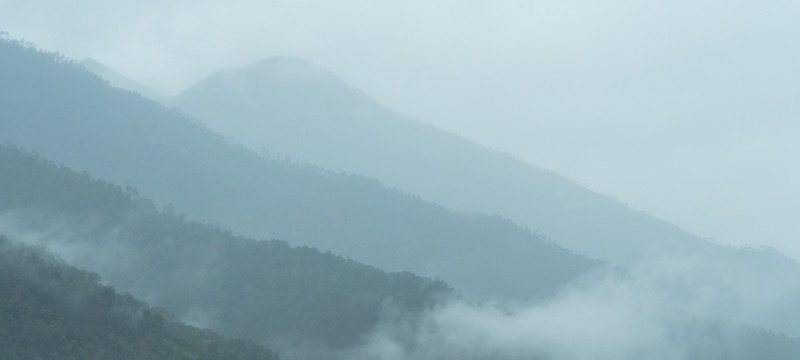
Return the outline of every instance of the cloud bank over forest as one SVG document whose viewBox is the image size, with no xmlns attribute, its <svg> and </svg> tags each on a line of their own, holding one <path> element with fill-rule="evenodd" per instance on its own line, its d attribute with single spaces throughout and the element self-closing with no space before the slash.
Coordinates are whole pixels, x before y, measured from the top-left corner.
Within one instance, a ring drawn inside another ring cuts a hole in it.
<svg viewBox="0 0 800 360">
<path fill-rule="evenodd" d="M 393 316 L 388 310 L 385 321 L 357 348 L 346 354 L 346 358 L 391 360 L 404 359 L 437 359 L 448 358 L 471 359 L 499 358 L 508 359 L 646 359 L 675 360 L 718 357 L 727 358 L 748 358 L 766 355 L 771 345 L 758 337 L 776 334 L 751 328 L 741 321 L 764 321 L 752 317 L 755 312 L 769 312 L 775 304 L 769 301 L 786 301 L 788 295 L 797 296 L 796 291 L 787 289 L 790 279 L 785 279 L 775 286 L 744 282 L 740 288 L 741 294 L 732 294 L 726 286 L 713 286 L 714 281 L 733 281 L 735 273 L 713 274 L 704 279 L 694 279 L 697 270 L 706 266 L 686 259 L 664 258 L 631 272 L 608 269 L 600 270 L 565 289 L 558 295 L 543 302 L 530 304 L 477 304 L 456 300 L 418 316 Z M 747 294 L 766 290 L 770 295 L 749 297 Z"/>
<path fill-rule="evenodd" d="M 744 358 L 769 348 L 770 342 L 760 343 L 762 337 L 775 336 L 784 339 L 780 333 L 753 329 L 750 325 L 764 326 L 769 329 L 790 325 L 791 316 L 769 316 L 770 311 L 796 303 L 797 291 L 791 287 L 794 277 L 774 278 L 770 281 L 761 281 L 708 262 L 709 258 L 661 257 L 630 271 L 604 267 L 565 287 L 555 296 L 532 303 L 480 303 L 464 298 L 452 299 L 420 313 L 398 311 L 389 304 L 385 306 L 381 322 L 353 348 L 337 352 L 341 358 L 386 360 L 459 358 L 466 359 L 500 358 L 505 359 L 657 359 L 678 360 L 719 356 L 733 359 Z M 46 215 L 37 216 L 8 213 L 0 217 L 0 227 L 13 238 L 30 245 L 43 246 L 59 254 L 66 261 L 118 277 L 125 276 L 119 271 L 132 268 L 119 261 L 132 258 L 135 249 L 112 245 L 120 240 L 106 240 L 107 244 L 78 241 L 93 232 L 91 220 L 82 231 L 80 225 L 59 222 Z M 214 314 L 200 309 L 183 315 L 183 321 L 212 321 Z M 287 355 L 302 358 L 317 351 L 331 351 L 307 347 L 283 349 Z M 135 294 L 157 303 L 160 296 L 151 291 L 132 289 Z M 29 226 L 32 218 L 51 223 L 52 228 L 35 230 Z M 202 281 L 203 274 L 195 274 L 195 280 L 188 276 L 186 281 Z M 112 229 L 108 238 L 120 235 Z M 768 323 L 781 319 L 784 323 Z"/>
</svg>

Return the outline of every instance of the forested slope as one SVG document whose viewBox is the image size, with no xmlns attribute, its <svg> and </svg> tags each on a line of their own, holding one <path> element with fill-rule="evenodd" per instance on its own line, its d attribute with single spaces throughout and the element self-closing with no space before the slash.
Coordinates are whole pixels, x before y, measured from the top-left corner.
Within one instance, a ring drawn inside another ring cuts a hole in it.
<svg viewBox="0 0 800 360">
<path fill-rule="evenodd" d="M 410 264 L 430 273 L 455 275 L 474 292 L 528 298 L 548 295 L 595 265 L 497 217 L 463 216 L 384 187 L 374 181 L 263 158 L 228 143 L 184 116 L 127 92 L 113 90 L 68 61 L 5 41 L 0 48 L 0 142 L 28 145 L 40 154 L 89 173 L 78 173 L 13 146 L 0 146 L 0 230 L 26 242 L 44 245 L 73 263 L 97 272 L 120 289 L 173 312 L 190 323 L 258 341 L 329 358 L 347 353 L 329 351 L 367 344 L 399 351 L 382 355 L 419 354 L 428 346 L 443 354 L 461 354 L 426 358 L 559 358 L 580 346 L 580 358 L 647 358 L 654 349 L 628 340 L 641 337 L 668 347 L 685 358 L 764 359 L 798 358 L 800 350 L 798 339 L 740 324 L 738 318 L 795 325 L 797 264 L 764 251 L 717 248 L 702 254 L 687 251 L 609 279 L 589 276 L 556 296 L 495 313 L 502 319 L 494 323 L 491 308 L 476 305 L 453 314 L 458 328 L 442 327 L 438 299 L 449 299 L 453 292 L 441 281 L 422 278 L 407 272 L 389 273 L 338 256 L 276 240 L 254 240 L 220 228 L 184 219 L 182 212 L 226 226 L 225 222 L 237 224 L 236 231 L 287 232 L 287 238 L 335 246 L 396 265 Z M 132 187 L 120 186 L 92 177 L 96 173 L 160 196 L 153 204 Z M 539 314 L 563 307 L 576 309 L 526 321 L 524 308 Z M 605 334 L 633 318 L 639 325 L 628 334 Z M 476 326 L 503 339 L 493 344 L 469 331 Z M 373 343 L 383 334 L 400 334 L 398 343 Z M 74 343 L 92 349 L 93 339 L 77 339 Z M 145 329 L 156 318 L 141 312 Z M 623 357 L 602 356 L 609 347 Z M 589 282 L 598 293 L 580 291 Z M 23 288 L 9 287 L 16 294 L 27 294 Z M 529 338 L 525 331 L 545 329 Z M 515 353 L 519 342 L 527 353 Z M 437 329 L 454 330 L 436 334 Z"/>
<path fill-rule="evenodd" d="M 187 326 L 162 310 L 152 308 L 128 294 L 119 294 L 111 287 L 100 284 L 98 276 L 65 264 L 43 249 L 16 244 L 0 234 L 0 358 L 7 360 L 56 359 L 119 359 L 184 360 L 207 359 L 275 360 L 280 357 L 271 351 L 246 340 L 227 340 L 215 333 Z"/>
<path fill-rule="evenodd" d="M 334 252 L 389 271 L 408 271 L 442 279 L 471 295 L 528 299 L 544 297 L 598 264 L 546 241 L 540 236 L 499 217 L 462 215 L 384 186 L 374 180 L 263 158 L 255 153 L 233 145 L 177 110 L 168 110 L 156 103 L 126 91 L 111 88 L 102 80 L 73 63 L 5 39 L 0 44 L 0 142 L 16 144 L 69 167 L 124 186 L 132 186 L 159 206 L 173 204 L 176 211 L 196 220 L 217 224 L 236 233 L 259 238 L 277 238 Z"/>
<path fill-rule="evenodd" d="M 382 106 L 334 75 L 301 60 L 290 58 L 271 58 L 237 69 L 215 73 L 167 101 L 195 116 L 211 128 L 253 149 L 292 158 L 326 168 L 373 177 L 385 184 L 396 187 L 456 210 L 499 214 L 551 237 L 555 242 L 579 253 L 623 266 L 633 266 L 656 247 L 659 251 L 706 245 L 704 241 L 671 224 L 630 208 L 608 197 L 590 191 L 552 172 L 523 162 L 508 154 L 497 152 Z"/>
<path fill-rule="evenodd" d="M 342 347 L 351 345 L 373 328 L 384 310 L 417 312 L 434 305 L 439 297 L 451 296 L 451 290 L 442 282 L 418 277 L 409 273 L 387 273 L 354 261 L 306 247 L 292 247 L 282 240 L 261 241 L 235 236 L 227 231 L 185 220 L 173 212 L 156 210 L 151 202 L 138 196 L 133 189 L 125 189 L 45 161 L 16 147 L 0 146 L 0 230 L 13 233 L 21 239 L 58 251 L 68 262 L 98 273 L 117 287 L 177 314 L 183 319 L 228 335 L 245 337 L 259 342 L 288 344 L 292 347 L 303 345 Z"/>
<path fill-rule="evenodd" d="M 702 299 L 702 312 L 713 316 L 726 317 L 800 336 L 800 295 L 800 264 L 775 251 L 727 246 L 697 237 L 671 224 L 630 208 L 608 197 L 592 192 L 553 173 L 492 150 L 385 108 L 332 74 L 297 59 L 274 57 L 237 69 L 215 73 L 172 99 L 172 103 L 194 115 L 211 127 L 250 147 L 324 167 L 366 175 L 449 207 L 467 211 L 496 213 L 550 236 L 554 242 L 567 248 L 637 272 L 663 271 L 673 298 Z"/>
</svg>

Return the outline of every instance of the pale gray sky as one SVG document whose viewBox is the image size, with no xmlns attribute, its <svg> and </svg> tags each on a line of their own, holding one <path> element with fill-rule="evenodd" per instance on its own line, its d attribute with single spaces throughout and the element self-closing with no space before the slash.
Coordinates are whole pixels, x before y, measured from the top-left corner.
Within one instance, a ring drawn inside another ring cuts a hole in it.
<svg viewBox="0 0 800 360">
<path fill-rule="evenodd" d="M 266 57 L 279 55 L 298 56 L 330 70 L 383 104 L 419 120 L 431 123 L 564 175 L 592 189 L 677 224 L 698 235 L 729 244 L 776 247 L 800 259 L 800 172 L 797 165 L 800 154 L 800 67 L 800 2 L 776 0 L 659 0 L 473 1 L 387 0 L 295 1 L 219 0 L 118 1 L 105 0 L 0 0 L 0 30 L 77 59 L 91 56 L 146 85 L 174 94 L 217 69 L 238 67 Z"/>
</svg>

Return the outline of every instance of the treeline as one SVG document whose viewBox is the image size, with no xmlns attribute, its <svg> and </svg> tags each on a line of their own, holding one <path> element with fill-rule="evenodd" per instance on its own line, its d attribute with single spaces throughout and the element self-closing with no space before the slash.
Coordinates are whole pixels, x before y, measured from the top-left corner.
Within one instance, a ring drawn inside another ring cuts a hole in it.
<svg viewBox="0 0 800 360">
<path fill-rule="evenodd" d="M 134 191 L 77 173 L 13 146 L 0 146 L 0 213 L 15 230 L 27 234 L 41 245 L 57 247 L 65 252 L 65 259 L 75 265 L 97 272 L 119 289 L 133 293 L 184 318 L 231 336 L 243 337 L 266 343 L 312 344 L 336 348 L 352 345 L 372 329 L 385 310 L 418 312 L 436 304 L 438 298 L 451 295 L 452 291 L 445 283 L 406 273 L 387 273 L 345 258 L 306 247 L 293 247 L 279 240 L 259 241 L 234 235 L 217 227 L 187 221 L 169 209 L 158 210 Z"/>
<path fill-rule="evenodd" d="M 176 212 L 205 223 L 216 223 L 239 234 L 257 238 L 275 238 L 336 253 L 388 271 L 406 271 L 442 279 L 470 295 L 523 300 L 541 299 L 555 293 L 560 287 L 596 267 L 598 263 L 548 242 L 542 237 L 498 216 L 468 215 L 457 213 L 383 185 L 375 180 L 267 158 L 229 142 L 220 135 L 210 131 L 189 116 L 128 92 L 111 88 L 94 75 L 81 68 L 12 42 L 0 41 L 0 143 L 15 144 L 72 169 L 121 185 L 130 185 L 160 206 L 172 203 Z M 465 192 L 466 197 L 478 195 Z"/>
<path fill-rule="evenodd" d="M 205 359 L 278 360 L 279 355 L 252 342 L 240 339 L 228 340 L 213 332 L 196 328 L 183 324 L 162 310 L 151 307 L 128 294 L 117 293 L 112 287 L 100 284 L 98 275 L 69 266 L 42 249 L 19 245 L 0 234 L 0 358 L 7 360 L 62 359 L 68 360 L 145 359 L 155 360 L 162 359 Z"/>
</svg>

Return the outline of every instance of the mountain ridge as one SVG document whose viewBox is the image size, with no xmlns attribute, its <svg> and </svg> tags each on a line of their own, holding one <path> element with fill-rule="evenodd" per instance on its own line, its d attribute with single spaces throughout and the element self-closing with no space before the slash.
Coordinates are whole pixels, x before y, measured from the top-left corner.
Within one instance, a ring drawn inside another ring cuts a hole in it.
<svg viewBox="0 0 800 360">
<path fill-rule="evenodd" d="M 705 310 L 723 317 L 726 313 L 739 313 L 746 321 L 794 334 L 800 334 L 800 327 L 787 319 L 800 315 L 800 308 L 788 305 L 800 295 L 800 288 L 789 279 L 800 274 L 800 264 L 782 254 L 761 249 L 738 248 L 717 244 L 693 235 L 674 225 L 579 186 L 554 173 L 531 166 L 507 154 L 492 151 L 427 124 L 406 118 L 347 87 L 333 89 L 324 85 L 317 86 L 306 78 L 288 85 L 255 74 L 248 81 L 260 85 L 247 88 L 237 87 L 236 81 L 226 82 L 221 78 L 236 76 L 223 72 L 211 76 L 216 82 L 202 82 L 175 97 L 170 103 L 192 114 L 212 128 L 249 147 L 287 155 L 313 165 L 373 177 L 383 183 L 459 211 L 494 213 L 548 236 L 551 241 L 568 249 L 635 271 L 667 263 L 667 277 L 680 276 L 670 280 L 694 285 L 684 285 L 696 296 L 703 296 L 703 288 L 738 299 L 738 305 L 723 297 L 714 297 Z M 251 108 L 240 100 L 242 92 L 259 104 Z M 332 99 L 346 99 L 333 107 L 326 106 Z M 781 294 L 785 299 L 777 300 L 770 294 Z M 693 274 L 685 269 L 706 273 Z"/>
<path fill-rule="evenodd" d="M 592 324 L 604 331 L 604 321 L 586 325 L 585 320 L 633 320 L 634 325 L 657 321 L 656 326 L 643 326 L 645 343 L 631 342 L 624 336 L 611 343 L 621 354 L 652 354 L 661 339 L 705 354 L 764 355 L 780 358 L 799 351 L 796 340 L 765 331 L 731 335 L 730 326 L 702 320 L 694 327 L 691 316 L 738 319 L 749 312 L 762 322 L 772 317 L 793 321 L 798 297 L 796 264 L 790 261 L 781 263 L 757 250 L 754 257 L 738 249 L 673 252 L 661 262 L 644 263 L 654 269 L 633 268 L 617 276 L 582 279 L 592 285 L 587 288 L 571 281 L 596 265 L 498 217 L 460 215 L 383 186 L 376 180 L 283 162 L 267 161 L 244 149 L 230 146 L 222 136 L 205 131 L 196 120 L 126 92 L 112 90 L 69 65 L 0 44 L 0 59 L 7 61 L 0 71 L 0 142 L 23 144 L 66 166 L 44 165 L 55 172 L 37 172 L 38 166 L 6 156 L 0 162 L 3 200 L 0 204 L 15 223 L 0 223 L 5 229 L 44 231 L 43 244 L 53 245 L 71 230 L 88 237 L 72 254 L 83 254 L 87 261 L 117 260 L 108 263 L 119 272 L 114 283 L 139 286 L 169 285 L 172 277 L 183 281 L 155 290 L 157 300 L 176 307 L 199 323 L 217 320 L 204 306 L 219 300 L 245 301 L 258 305 L 254 308 L 228 304 L 218 308 L 229 313 L 219 319 L 249 321 L 276 310 L 288 316 L 300 338 L 319 326 L 339 337 L 353 336 L 341 328 L 364 324 L 354 319 L 375 313 L 357 301 L 364 290 L 336 291 L 355 282 L 337 277 L 337 272 L 298 262 L 291 266 L 293 256 L 314 256 L 353 269 L 365 266 L 306 247 L 293 248 L 281 241 L 251 241 L 222 228 L 185 220 L 182 209 L 219 221 L 231 221 L 231 214 L 252 219 L 251 225 L 277 227 L 296 236 L 306 234 L 311 241 L 329 241 L 338 247 L 393 246 L 390 256 L 427 257 L 417 265 L 431 264 L 465 272 L 468 278 L 537 290 L 533 306 L 518 314 L 497 312 L 501 319 L 488 329 L 500 330 L 501 324 L 528 327 L 531 313 L 545 316 L 541 336 L 559 330 L 576 344 L 568 323 L 592 345 L 605 346 L 604 338 L 577 328 Z M 442 349 L 438 340 L 473 336 L 459 328 L 439 339 L 429 331 L 427 319 L 438 320 L 435 312 L 421 319 L 422 330 L 402 317 L 395 323 L 404 347 L 431 342 L 445 353 L 460 353 L 463 348 Z M 145 192 L 178 197 L 162 197 L 155 204 L 145 202 L 122 215 L 112 210 L 138 197 L 133 187 L 113 186 L 94 172 L 129 186 L 133 179 Z M 287 291 L 286 283 L 270 277 L 285 273 L 313 275 L 297 284 L 323 283 L 317 290 Z M 265 306 L 268 296 L 288 296 L 289 308 L 300 307 L 304 301 L 321 303 L 293 313 L 283 306 Z M 522 347 L 534 353 L 563 350 L 564 343 L 545 335 L 543 349 L 531 349 L 528 340 Z M 136 257 L 114 255 L 127 246 L 142 253 L 145 260 L 159 262 L 158 266 L 143 266 Z M 400 272 L 399 289 L 418 288 L 415 275 Z M 340 232 L 357 228 L 367 231 L 348 244 Z M 490 354 L 512 354 L 514 348 L 483 348 L 469 341 Z M 227 323 L 223 331 L 250 331 L 248 325 Z M 476 312 L 492 321 L 494 309 L 477 307 Z M 351 306 L 331 309 L 327 304 L 338 299 Z M 0 156 L 22 151 L 13 146 L 0 149 Z M 465 324 L 459 315 L 455 324 L 470 327 L 484 323 Z M 232 253 L 237 261 L 216 261 Z M 215 291 L 200 293 L 202 286 L 212 285 Z M 330 315 L 347 317 L 342 321 L 331 320 Z M 376 283 L 388 285 L 379 275 Z M 127 226 L 116 226 L 120 218 Z M 554 292 L 564 296 L 546 297 Z"/>
<path fill-rule="evenodd" d="M 556 242 L 576 252 L 624 266 L 630 266 L 654 244 L 664 246 L 673 243 L 696 243 L 704 241 L 673 225 L 581 187 L 556 173 L 527 164 L 508 154 L 488 150 L 476 143 L 448 133 L 431 125 L 412 120 L 382 106 L 342 80 L 336 79 L 337 86 L 329 86 L 330 72 L 314 83 L 306 75 L 294 82 L 261 75 L 279 73 L 280 69 L 263 70 L 274 63 L 267 59 L 235 70 L 215 73 L 165 102 L 192 114 L 213 129 L 252 149 L 288 156 L 299 161 L 330 169 L 377 178 L 381 182 L 459 211 L 498 214 L 547 235 Z M 611 239 L 625 245 L 626 251 L 618 251 L 619 246 L 611 246 L 598 239 Z M 313 64 L 297 63 L 314 70 Z"/>
<path fill-rule="evenodd" d="M 272 346 L 301 343 L 336 348 L 353 344 L 377 322 L 385 306 L 400 312 L 420 311 L 451 295 L 452 289 L 441 281 L 423 278 L 409 273 L 388 273 L 343 257 L 305 247 L 293 247 L 284 241 L 248 239 L 219 228 L 189 221 L 169 208 L 159 211 L 150 200 L 140 197 L 134 189 L 121 187 L 57 165 L 16 147 L 0 145 L 0 231 L 13 234 L 25 242 L 53 250 L 71 264 L 98 273 L 115 286 L 172 312 L 184 320 L 213 329 L 229 336 L 243 337 Z"/>
<path fill-rule="evenodd" d="M 66 166 L 123 186 L 132 186 L 159 206 L 173 205 L 177 211 L 194 220 L 218 224 L 239 234 L 257 238 L 280 238 L 297 245 L 306 245 L 340 254 L 388 271 L 410 271 L 424 276 L 438 277 L 467 293 L 477 296 L 528 299 L 546 296 L 599 263 L 554 245 L 500 217 L 474 216 L 466 217 L 397 190 L 387 188 L 374 179 L 338 173 L 262 157 L 242 147 L 232 145 L 221 135 L 210 131 L 188 115 L 128 92 L 109 88 L 101 79 L 71 64 L 53 64 L 52 59 L 33 50 L 4 43 L 0 50 L 8 65 L 0 69 L 0 119 L 0 142 L 16 144 Z M 483 254 L 482 267 L 475 267 L 473 262 L 476 254 Z"/>
</svg>

